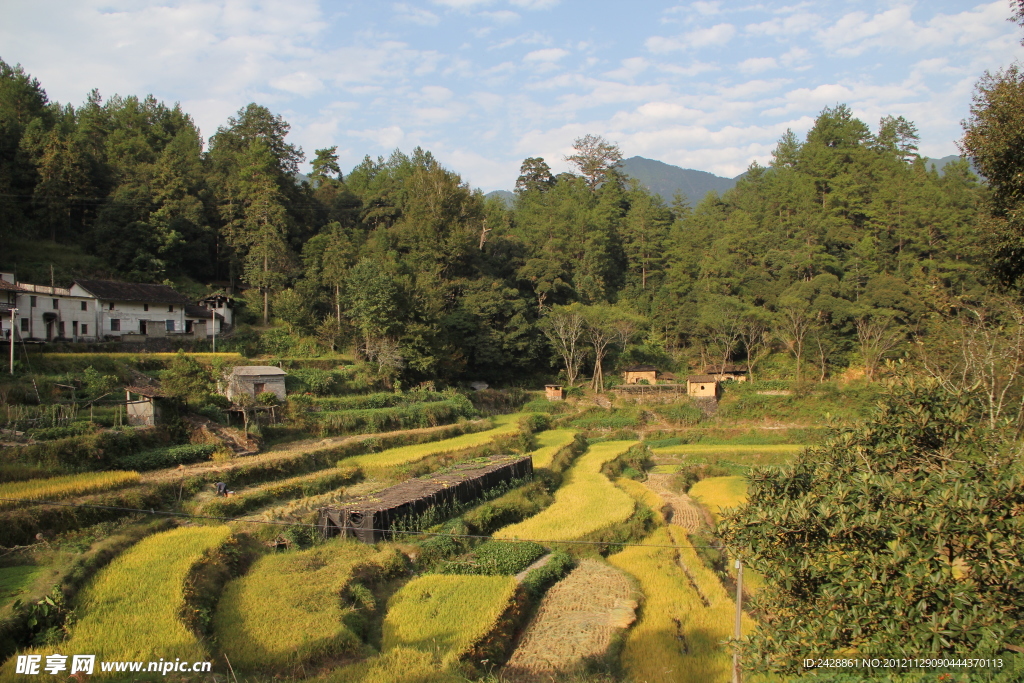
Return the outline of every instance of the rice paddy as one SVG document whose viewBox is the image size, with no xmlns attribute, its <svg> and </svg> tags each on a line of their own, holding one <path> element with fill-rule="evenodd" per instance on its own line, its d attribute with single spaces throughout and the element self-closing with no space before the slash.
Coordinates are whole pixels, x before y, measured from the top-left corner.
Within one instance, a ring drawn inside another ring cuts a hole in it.
<svg viewBox="0 0 1024 683">
<path fill-rule="evenodd" d="M 385 652 L 398 648 L 411 648 L 430 653 L 441 666 L 451 665 L 466 655 L 489 634 L 514 600 L 517 584 L 513 576 L 439 575 L 424 575 L 409 582 L 390 599 L 384 623 L 383 644 Z"/>
<path fill-rule="evenodd" d="M 448 439 L 390 449 L 379 452 L 356 456 L 345 459 L 341 464 L 356 466 L 366 469 L 379 469 L 413 463 L 428 457 L 484 445 L 490 442 L 496 437 L 513 433 L 519 429 L 518 420 L 523 414 L 513 414 L 494 417 L 495 427 L 488 430 L 463 435 Z"/>
<path fill-rule="evenodd" d="M 707 508 L 718 522 L 724 510 L 740 506 L 747 501 L 747 478 L 742 476 L 728 476 L 726 477 L 710 477 L 697 482 L 690 488 L 689 495 Z"/>
<path fill-rule="evenodd" d="M 497 538 L 541 539 L 550 541 L 573 540 L 628 519 L 634 510 L 634 501 L 628 494 L 613 485 L 601 471 L 603 465 L 619 456 L 637 443 L 633 441 L 610 441 L 592 445 L 586 453 L 579 457 L 567 474 L 565 482 L 555 493 L 554 503 L 534 517 L 501 529 L 493 535 Z"/>
<path fill-rule="evenodd" d="M 641 619 L 627 635 L 622 653 L 621 662 L 629 680 L 655 682 L 727 683 L 731 675 L 731 650 L 721 644 L 733 636 L 735 605 L 713 572 L 703 564 L 693 549 L 686 533 L 678 527 L 662 527 L 655 531 L 642 546 L 630 547 L 608 558 L 611 564 L 631 574 L 638 580 L 645 599 Z M 744 614 L 742 630 L 745 635 L 753 628 L 753 622 Z M 678 549 L 659 547 L 655 545 L 678 545 Z"/>
<path fill-rule="evenodd" d="M 726 461 L 743 466 L 759 466 L 784 464 L 792 461 L 795 456 L 808 446 L 799 444 L 776 444 L 758 445 L 736 444 L 708 444 L 696 443 L 654 447 L 650 450 L 656 456 L 681 456 L 692 462 Z"/>
<path fill-rule="evenodd" d="M 140 477 L 139 472 L 129 471 L 110 471 L 106 472 L 94 472 L 43 479 L 38 479 L 0 484 L 0 510 L 16 507 L 22 504 L 19 500 L 51 500 L 96 493 L 121 487 L 137 482 Z"/>
<path fill-rule="evenodd" d="M 575 430 L 567 429 L 546 430 L 535 435 L 538 446 L 537 450 L 531 453 L 534 468 L 550 467 L 557 452 L 572 443 L 576 434 Z"/>
<path fill-rule="evenodd" d="M 185 606 L 184 588 L 189 572 L 209 553 L 229 538 L 230 530 L 225 526 L 182 527 L 147 537 L 111 562 L 84 591 L 76 609 L 81 618 L 75 623 L 69 640 L 61 644 L 60 652 L 97 654 L 97 660 L 120 660 L 153 661 L 179 658 L 191 661 L 210 660 L 209 654 L 201 641 L 186 626 L 180 616 Z M 50 646 L 36 651 L 50 654 L 57 650 Z M 6 666 L 14 666 L 11 659 Z"/>
<path fill-rule="evenodd" d="M 266 667 L 277 669 L 293 668 L 323 657 L 362 651 L 364 646 L 358 635 L 344 621 L 355 612 L 355 606 L 343 604 L 343 594 L 355 574 L 386 574 L 389 566 L 402 566 L 396 550 L 377 551 L 371 546 L 352 541 L 339 540 L 305 551 L 267 555 L 258 560 L 246 575 L 227 583 L 214 618 L 214 633 L 220 647 L 238 669 L 261 671 Z"/>
</svg>

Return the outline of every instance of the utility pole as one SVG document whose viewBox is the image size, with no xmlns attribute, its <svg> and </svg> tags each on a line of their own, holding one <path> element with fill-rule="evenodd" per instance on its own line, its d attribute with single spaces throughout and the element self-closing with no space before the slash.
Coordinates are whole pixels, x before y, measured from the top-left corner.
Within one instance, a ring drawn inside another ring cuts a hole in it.
<svg viewBox="0 0 1024 683">
<path fill-rule="evenodd" d="M 217 317 L 216 308 L 211 310 L 212 340 L 212 352 L 216 354 L 216 329 Z"/>
<path fill-rule="evenodd" d="M 10 374 L 13 375 L 14 371 L 15 325 L 15 317 L 18 312 L 18 308 L 12 308 L 10 311 Z"/>
<path fill-rule="evenodd" d="M 733 672 L 732 683 L 741 683 L 740 660 L 740 650 L 742 607 L 742 586 L 743 568 L 740 559 L 735 559 L 735 566 L 737 573 L 736 604 L 736 613 L 734 637 L 735 641 L 733 660 Z"/>
</svg>

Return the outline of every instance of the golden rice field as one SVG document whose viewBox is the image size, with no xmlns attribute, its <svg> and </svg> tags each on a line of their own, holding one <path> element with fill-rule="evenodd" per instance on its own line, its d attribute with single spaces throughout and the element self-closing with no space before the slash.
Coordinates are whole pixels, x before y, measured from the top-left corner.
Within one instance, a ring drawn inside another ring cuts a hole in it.
<svg viewBox="0 0 1024 683">
<path fill-rule="evenodd" d="M 382 654 L 363 661 L 336 669 L 322 678 L 315 679 L 319 683 L 467 683 L 467 678 L 453 671 L 440 668 L 429 652 L 410 647 L 400 646 L 393 648 Z"/>
<path fill-rule="evenodd" d="M 261 671 L 266 667 L 280 669 L 300 665 L 325 656 L 358 652 L 363 646 L 357 634 L 343 623 L 343 618 L 355 608 L 342 605 L 342 593 L 356 571 L 381 572 L 381 568 L 399 561 L 395 549 L 378 551 L 372 546 L 348 540 L 338 540 L 305 551 L 266 555 L 255 563 L 248 573 L 226 585 L 214 617 L 214 633 L 219 646 L 236 668 Z"/>
<path fill-rule="evenodd" d="M 641 482 L 623 477 L 616 480 L 615 484 L 624 491 L 636 500 L 652 510 L 654 514 L 655 520 L 658 524 L 665 524 L 665 519 L 661 510 L 665 505 L 665 501 Z"/>
<path fill-rule="evenodd" d="M 505 527 L 494 534 L 495 538 L 514 538 L 551 541 L 578 539 L 593 532 L 628 519 L 634 510 L 634 501 L 627 493 L 613 485 L 600 470 L 605 463 L 613 460 L 634 445 L 636 441 L 611 441 L 592 445 L 576 462 L 568 472 L 564 484 L 555 493 L 554 503 L 538 514 L 522 522 Z"/>
<path fill-rule="evenodd" d="M 655 456 L 682 456 L 699 461 L 706 461 L 710 459 L 720 459 L 753 466 L 782 464 L 790 462 L 800 452 L 808 446 L 796 444 L 747 445 L 743 444 L 720 445 L 699 444 L 683 444 L 651 448 L 652 452 Z"/>
<path fill-rule="evenodd" d="M 443 454 L 467 448 L 485 445 L 496 437 L 516 432 L 519 428 L 518 421 L 524 414 L 499 415 L 493 419 L 496 426 L 489 430 L 467 434 L 444 440 L 394 448 L 378 452 L 346 458 L 342 464 L 358 466 L 366 470 L 384 468 L 413 463 L 430 456 Z"/>
<path fill-rule="evenodd" d="M 46 646 L 32 650 L 37 654 L 96 654 L 98 660 L 156 661 L 160 659 L 198 661 L 211 659 L 205 647 L 181 620 L 180 614 L 185 606 L 184 593 L 185 581 L 191 570 L 204 556 L 228 539 L 231 531 L 225 526 L 181 527 L 147 537 L 115 559 L 97 575 L 82 593 L 76 608 L 79 619 L 73 626 L 70 638 L 58 647 Z M 16 658 L 12 657 L 0 672 L 0 678 L 10 681 Z"/>
<path fill-rule="evenodd" d="M 609 557 L 611 564 L 633 575 L 638 581 L 645 597 L 641 619 L 626 636 L 621 662 L 629 680 L 651 683 L 726 683 L 731 678 L 731 651 L 721 643 L 734 635 L 735 605 L 714 573 L 706 567 L 692 548 L 661 548 L 654 545 L 689 546 L 691 542 L 684 530 L 678 527 L 662 527 L 650 535 L 643 546 L 631 547 Z M 741 631 L 746 635 L 753 629 L 754 622 L 744 614 Z"/>
<path fill-rule="evenodd" d="M 109 471 L 107 472 L 95 472 L 0 484 L 0 509 L 15 507 L 20 503 L 6 499 L 51 500 L 96 493 L 136 483 L 140 477 L 139 473 L 134 471 Z"/>
<path fill-rule="evenodd" d="M 501 616 L 514 600 L 517 584 L 512 576 L 457 575 L 425 575 L 411 581 L 390 598 L 383 628 L 383 648 L 385 652 L 398 648 L 411 648 L 430 653 L 441 666 L 448 666 L 456 662 L 492 631 Z"/>
<path fill-rule="evenodd" d="M 726 477 L 710 477 L 697 482 L 690 488 L 689 495 L 709 510 L 717 522 L 725 509 L 737 507 L 745 503 L 747 499 L 747 478 L 743 476 L 728 476 Z"/>
<path fill-rule="evenodd" d="M 550 467 L 557 452 L 574 441 L 576 430 L 566 429 L 555 429 L 537 433 L 535 437 L 539 447 L 531 455 L 534 468 Z"/>
</svg>

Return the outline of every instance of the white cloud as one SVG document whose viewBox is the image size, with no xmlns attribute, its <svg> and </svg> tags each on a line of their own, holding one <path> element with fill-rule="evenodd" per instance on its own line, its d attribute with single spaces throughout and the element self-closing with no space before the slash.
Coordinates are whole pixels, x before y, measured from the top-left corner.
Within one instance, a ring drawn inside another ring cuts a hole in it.
<svg viewBox="0 0 1024 683">
<path fill-rule="evenodd" d="M 300 71 L 278 78 L 270 80 L 270 85 L 278 89 L 304 96 L 309 96 L 322 90 L 324 86 L 322 81 L 318 78 L 304 71 Z"/>
<path fill-rule="evenodd" d="M 810 56 L 809 51 L 800 47 L 794 46 L 779 58 L 781 62 L 784 66 L 791 68 L 808 60 Z"/>
<path fill-rule="evenodd" d="M 732 24 L 721 23 L 711 27 L 694 30 L 680 36 L 667 38 L 660 36 L 652 36 L 645 41 L 645 47 L 650 51 L 656 53 L 663 53 L 726 44 L 735 34 L 735 28 Z"/>
<path fill-rule="evenodd" d="M 445 6 L 454 9 L 459 9 L 461 10 L 470 9 L 479 5 L 490 4 L 491 0 L 433 0 L 434 4 Z"/>
<path fill-rule="evenodd" d="M 553 8 L 559 4 L 560 0 L 510 0 L 512 5 L 528 10 L 545 10 Z"/>
<path fill-rule="evenodd" d="M 528 62 L 557 62 L 570 54 L 568 51 L 560 48 L 548 48 L 533 51 L 528 53 L 523 57 L 523 61 Z"/>
<path fill-rule="evenodd" d="M 719 13 L 721 10 L 720 8 L 721 2 L 717 1 L 698 0 L 698 1 L 691 3 L 690 7 L 699 14 L 707 16 Z"/>
<path fill-rule="evenodd" d="M 481 12 L 480 16 L 500 24 L 504 24 L 513 23 L 519 21 L 520 17 L 518 13 L 508 10 L 498 10 L 500 11 L 486 12 Z"/>
<path fill-rule="evenodd" d="M 775 59 L 770 57 L 764 57 L 760 58 L 749 58 L 739 63 L 738 68 L 745 73 L 753 74 L 777 68 L 778 65 Z"/>
<path fill-rule="evenodd" d="M 453 93 L 448 87 L 429 85 L 421 87 L 420 91 L 424 100 L 431 102 L 438 103 L 447 101 L 452 98 Z"/>
<path fill-rule="evenodd" d="M 607 77 L 622 80 L 631 80 L 649 68 L 650 64 L 646 59 L 639 57 L 633 57 L 622 60 L 620 68 L 610 71 L 605 74 Z"/>
<path fill-rule="evenodd" d="M 806 12 L 797 12 L 788 16 L 776 18 L 760 23 L 746 25 L 744 29 L 747 34 L 783 37 L 795 37 L 803 33 L 814 30 L 823 24 L 825 20 L 817 14 Z"/>
<path fill-rule="evenodd" d="M 398 19 L 414 23 L 425 26 L 437 26 L 440 20 L 436 14 L 425 9 L 413 6 L 407 3 L 395 3 L 393 7 Z"/>
<path fill-rule="evenodd" d="M 374 129 L 354 130 L 347 131 L 348 135 L 369 140 L 375 143 L 381 148 L 391 150 L 398 148 L 405 138 L 405 133 L 401 127 L 396 125 L 387 127 Z"/>
</svg>

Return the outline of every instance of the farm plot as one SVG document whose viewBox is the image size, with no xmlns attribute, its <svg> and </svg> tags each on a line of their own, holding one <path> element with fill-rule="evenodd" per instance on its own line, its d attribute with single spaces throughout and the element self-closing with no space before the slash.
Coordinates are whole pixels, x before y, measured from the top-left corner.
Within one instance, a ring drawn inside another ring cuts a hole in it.
<svg viewBox="0 0 1024 683">
<path fill-rule="evenodd" d="M 733 635 L 735 605 L 716 576 L 697 556 L 686 533 L 678 527 L 662 527 L 653 533 L 642 546 L 630 547 L 608 558 L 611 564 L 631 574 L 639 581 L 644 597 L 642 617 L 626 637 L 621 663 L 630 680 L 658 683 L 664 682 L 725 683 L 731 676 L 731 652 L 721 644 Z M 753 627 L 753 621 L 743 615 L 742 632 L 746 635 Z M 677 548 L 653 547 L 663 545 L 682 546 Z"/>
<path fill-rule="evenodd" d="M 569 471 L 564 485 L 555 492 L 555 500 L 553 504 L 535 516 L 522 522 L 505 527 L 494 534 L 495 538 L 508 539 L 516 538 L 548 541 L 573 540 L 628 519 L 634 510 L 634 503 L 632 498 L 614 485 L 600 471 L 603 465 L 619 456 L 636 443 L 631 441 L 611 441 L 593 445 L 576 463 Z"/>
<path fill-rule="evenodd" d="M 742 476 L 730 476 L 726 477 L 709 477 L 694 484 L 689 491 L 690 496 L 706 507 L 712 514 L 716 522 L 720 519 L 722 512 L 729 508 L 737 507 L 745 503 L 747 499 L 747 478 Z"/>
<path fill-rule="evenodd" d="M 789 463 L 795 456 L 808 446 L 799 444 L 780 444 L 758 445 L 736 444 L 707 444 L 697 443 L 652 447 L 652 452 L 656 458 L 668 456 L 682 456 L 691 462 L 728 461 L 743 466 L 757 466 Z"/>
<path fill-rule="evenodd" d="M 645 485 L 670 507 L 672 512 L 671 523 L 678 525 L 690 532 L 699 530 L 703 521 L 703 515 L 689 495 L 675 491 L 668 485 L 673 475 L 667 474 L 649 473 Z"/>
<path fill-rule="evenodd" d="M 139 473 L 134 471 L 109 471 L 107 472 L 95 472 L 0 484 L 0 510 L 14 508 L 21 504 L 17 499 L 26 500 L 53 500 L 101 492 L 126 486 L 138 482 L 140 477 Z"/>
<path fill-rule="evenodd" d="M 220 648 L 238 669 L 264 671 L 268 667 L 276 669 L 294 668 L 323 657 L 358 653 L 364 644 L 348 624 L 356 614 L 355 601 L 342 602 L 344 593 L 369 595 L 369 590 L 351 583 L 354 576 L 383 578 L 404 565 L 395 549 L 375 550 L 373 546 L 350 541 L 335 541 L 309 550 L 263 556 L 244 577 L 228 582 L 214 617 L 214 632 Z"/>
<path fill-rule="evenodd" d="M 195 514 L 223 517 L 234 517 L 278 501 L 314 496 L 334 491 L 358 478 L 359 470 L 348 465 L 289 478 L 250 488 L 229 497 L 219 497 L 208 500 L 197 506 Z"/>
<path fill-rule="evenodd" d="M 60 652 L 96 654 L 98 660 L 156 661 L 161 658 L 194 661 L 209 661 L 209 653 L 194 633 L 187 628 L 181 617 L 185 604 L 185 584 L 190 571 L 207 554 L 228 539 L 230 532 L 227 526 L 182 527 L 148 537 L 112 561 L 85 590 L 76 611 L 82 617 L 74 626 L 69 640 L 61 644 Z M 14 657 L 0 671 L 5 681 L 13 678 Z M 53 646 L 34 649 L 34 653 L 48 655 L 57 650 Z"/>
<path fill-rule="evenodd" d="M 365 454 L 345 459 L 342 464 L 361 467 L 365 470 L 377 470 L 416 462 L 428 457 L 484 445 L 499 436 L 515 433 L 519 429 L 518 420 L 523 414 L 501 415 L 494 418 L 496 427 L 484 431 L 467 434 L 444 440 L 390 449 L 376 453 Z"/>
<path fill-rule="evenodd" d="M 575 430 L 567 429 L 546 430 L 535 435 L 539 448 L 531 454 L 535 468 L 550 467 L 557 452 L 572 442 L 576 434 Z"/>
<path fill-rule="evenodd" d="M 470 656 L 499 625 L 500 618 L 515 604 L 517 581 L 509 576 L 457 575 L 426 575 L 410 581 L 390 599 L 383 627 L 383 648 L 385 652 L 395 648 L 410 648 L 430 653 L 441 667 L 450 666 L 459 660 Z"/>
<path fill-rule="evenodd" d="M 552 680 L 556 674 L 580 668 L 587 659 L 602 657 L 608 650 L 616 633 L 633 623 L 637 605 L 635 592 L 625 574 L 603 562 L 585 558 L 567 577 L 553 586 L 544 597 L 537 614 L 531 622 L 503 671 L 504 676 L 512 681 Z"/>
<path fill-rule="evenodd" d="M 359 409 L 310 413 L 307 417 L 321 436 L 348 434 L 359 432 L 378 432 L 394 429 L 419 428 L 454 422 L 460 418 L 466 418 L 478 415 L 469 400 L 462 396 L 435 401 L 381 408 Z"/>
</svg>

